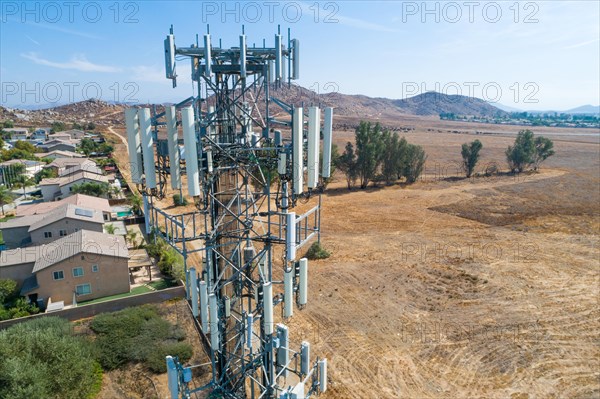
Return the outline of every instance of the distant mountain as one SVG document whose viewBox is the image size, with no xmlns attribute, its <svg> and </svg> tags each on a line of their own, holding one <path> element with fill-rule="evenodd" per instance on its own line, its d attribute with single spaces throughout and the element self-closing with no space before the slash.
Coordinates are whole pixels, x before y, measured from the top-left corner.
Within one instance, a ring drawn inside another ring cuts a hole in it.
<svg viewBox="0 0 600 399">
<path fill-rule="evenodd" d="M 502 110 L 510 113 L 511 112 L 523 112 L 523 110 L 518 108 L 507 106 L 503 104 L 497 103 L 490 104 Z"/>
<path fill-rule="evenodd" d="M 600 114 L 600 105 L 596 106 L 590 105 L 585 105 L 566 111 L 565 112 L 565 113 L 574 114 Z"/>
<path fill-rule="evenodd" d="M 319 94 L 298 85 L 276 87 L 272 85 L 269 95 L 289 104 L 318 105 L 322 107 L 330 106 L 335 108 L 335 115 L 368 119 L 391 118 L 401 118 L 408 115 L 437 116 L 442 113 L 453 113 L 457 115 L 474 116 L 491 116 L 506 115 L 505 111 L 491 105 L 481 99 L 456 95 L 447 95 L 435 92 L 429 92 L 406 99 L 395 100 L 384 98 L 375 98 L 362 95 L 349 95 L 338 93 L 331 93 Z M 5 115 L 17 123 L 19 119 L 35 123 L 43 121 L 84 122 L 93 121 L 101 125 L 124 123 L 123 110 L 133 104 L 110 103 L 102 100 L 91 99 L 89 100 L 38 110 L 22 110 L 12 109 Z M 283 111 L 272 101 L 271 115 L 277 115 Z M 157 105 L 157 111 L 161 112 L 163 105 Z M 265 110 L 260 107 L 261 113 Z"/>
<path fill-rule="evenodd" d="M 472 116 L 501 116 L 506 114 L 506 112 L 492 105 L 481 99 L 458 95 L 450 95 L 434 92 L 428 92 L 403 100 L 394 100 L 393 104 L 403 111 L 404 113 L 418 115 L 438 115 L 441 113 L 452 113 L 457 115 Z"/>
</svg>

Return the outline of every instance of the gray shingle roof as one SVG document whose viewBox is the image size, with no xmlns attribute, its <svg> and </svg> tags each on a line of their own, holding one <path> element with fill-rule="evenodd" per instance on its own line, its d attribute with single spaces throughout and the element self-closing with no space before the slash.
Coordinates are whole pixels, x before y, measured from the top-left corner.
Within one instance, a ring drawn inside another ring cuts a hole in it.
<svg viewBox="0 0 600 399">
<path fill-rule="evenodd" d="M 74 194 L 59 201 L 51 202 L 42 202 L 34 204 L 19 205 L 16 209 L 16 214 L 19 216 L 32 215 L 38 215 L 50 212 L 55 209 L 63 205 L 68 203 L 90 209 L 101 210 L 99 211 L 111 213 L 112 210 L 107 199 L 90 196 L 82 194 Z"/>
<path fill-rule="evenodd" d="M 30 232 L 37 230 L 40 228 L 65 218 L 87 221 L 102 224 L 105 222 L 101 211 L 82 207 L 73 204 L 67 203 L 56 208 L 31 224 L 29 231 Z M 81 212 L 77 209 L 88 211 L 88 212 Z M 91 216 L 84 215 L 90 212 Z"/>
<path fill-rule="evenodd" d="M 83 230 L 77 232 L 45 245 L 45 250 L 40 258 L 36 260 L 32 273 L 36 273 L 46 268 L 71 257 L 83 253 L 111 256 L 118 258 L 124 258 L 128 259 L 129 256 L 124 237 L 102 233 Z"/>
</svg>

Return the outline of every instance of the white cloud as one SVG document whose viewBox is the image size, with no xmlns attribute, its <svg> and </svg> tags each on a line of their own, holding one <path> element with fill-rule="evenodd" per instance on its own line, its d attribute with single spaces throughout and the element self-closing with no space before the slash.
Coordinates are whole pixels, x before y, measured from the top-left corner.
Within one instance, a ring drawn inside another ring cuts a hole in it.
<svg viewBox="0 0 600 399">
<path fill-rule="evenodd" d="M 29 36 L 27 35 L 24 36 L 33 43 L 37 45 L 38 46 L 40 46 L 40 43 Z"/>
<path fill-rule="evenodd" d="M 77 36 L 90 39 L 101 39 L 100 37 L 89 33 L 75 30 L 69 29 L 54 25 L 49 24 L 35 23 L 30 21 L 26 21 L 25 23 L 39 28 L 56 31 L 70 35 Z"/>
<path fill-rule="evenodd" d="M 40 57 L 34 52 L 30 52 L 26 53 L 22 53 L 21 56 L 37 64 L 62 69 L 76 70 L 86 72 L 99 72 L 112 73 L 119 72 L 122 70 L 117 67 L 106 65 L 95 64 L 91 62 L 82 54 L 74 55 L 68 62 L 55 62 Z"/>
<path fill-rule="evenodd" d="M 155 65 L 148 66 L 146 65 L 141 65 L 137 66 L 131 67 L 133 74 L 131 79 L 136 82 L 147 82 L 165 84 L 170 82 L 166 77 L 164 67 L 159 67 Z M 178 82 L 183 81 L 190 81 L 191 69 L 190 64 L 178 63 L 176 68 L 178 77 Z"/>
<path fill-rule="evenodd" d="M 565 49 L 571 49 L 585 46 L 591 44 L 595 43 L 600 42 L 600 39 L 592 39 L 594 40 L 590 40 L 582 42 L 569 46 L 565 47 Z"/>
</svg>

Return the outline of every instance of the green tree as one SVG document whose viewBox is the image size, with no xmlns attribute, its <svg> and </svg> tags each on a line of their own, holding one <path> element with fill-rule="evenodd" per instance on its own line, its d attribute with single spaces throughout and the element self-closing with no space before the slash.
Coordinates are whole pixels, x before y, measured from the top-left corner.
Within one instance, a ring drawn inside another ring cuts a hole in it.
<svg viewBox="0 0 600 399">
<path fill-rule="evenodd" d="M 104 228 L 108 234 L 114 235 L 116 231 L 116 227 L 112 224 L 106 224 L 104 227 Z"/>
<path fill-rule="evenodd" d="M 536 137 L 534 142 L 535 144 L 535 153 L 533 159 L 534 170 L 538 170 L 541 163 L 549 157 L 555 154 L 555 152 L 553 149 L 553 143 L 549 138 L 541 136 Z"/>
<path fill-rule="evenodd" d="M 143 207 L 143 201 L 142 197 L 138 194 L 130 194 L 132 195 L 128 196 L 129 203 L 131 206 L 132 212 L 137 215 L 140 215 L 142 211 Z"/>
<path fill-rule="evenodd" d="M 374 126 L 369 122 L 361 121 L 355 133 L 356 151 L 357 156 L 356 161 L 356 170 L 361 189 L 365 189 L 368 185 L 370 181 L 374 179 L 381 161 L 381 154 L 384 148 L 383 131 L 381 126 L 378 122 Z"/>
<path fill-rule="evenodd" d="M 389 184 L 401 178 L 403 174 L 403 166 L 406 156 L 407 141 L 403 138 L 400 139 L 398 133 L 394 132 L 393 134 L 385 131 L 384 138 L 384 148 L 381 157 L 381 171 L 382 179 L 386 181 Z"/>
<path fill-rule="evenodd" d="M 17 188 L 22 188 L 23 190 L 23 196 L 26 196 L 26 187 L 33 186 L 35 185 L 35 181 L 31 178 L 25 175 L 25 174 L 21 174 L 17 176 L 16 176 L 13 183 L 13 186 Z"/>
<path fill-rule="evenodd" d="M 17 281 L 10 279 L 0 279 L 0 304 L 4 304 L 14 296 L 16 295 L 17 291 Z"/>
<path fill-rule="evenodd" d="M 53 122 L 51 126 L 51 132 L 56 133 L 56 132 L 60 132 L 66 130 L 66 124 L 62 122 L 56 121 L 57 122 Z"/>
<path fill-rule="evenodd" d="M 514 173 L 521 173 L 527 167 L 535 162 L 535 156 L 536 150 L 534 136 L 533 132 L 529 130 L 523 130 L 518 133 L 513 146 L 509 146 L 505 152 L 510 170 Z"/>
<path fill-rule="evenodd" d="M 94 122 L 89 122 L 86 127 L 86 130 L 93 131 L 96 129 L 96 126 Z"/>
<path fill-rule="evenodd" d="M 10 191 L 3 185 L 1 186 L 0 187 L 0 205 L 2 209 L 2 214 L 4 217 L 5 213 L 4 206 L 13 202 L 14 198 L 14 197 Z"/>
<path fill-rule="evenodd" d="M 404 175 L 408 183 L 414 183 L 418 179 L 422 172 L 424 168 L 425 162 L 427 158 L 425 152 L 421 146 L 416 145 L 412 144 L 407 144 L 406 158 L 404 164 Z"/>
<path fill-rule="evenodd" d="M 356 161 L 356 156 L 353 144 L 351 142 L 347 142 L 344 152 L 337 158 L 336 163 L 336 167 L 345 174 L 346 178 L 347 184 L 348 189 L 351 189 L 355 183 L 357 178 Z"/>
<path fill-rule="evenodd" d="M 96 361 L 93 360 L 93 352 L 90 342 L 74 334 L 68 321 L 55 317 L 46 317 L 15 325 L 0 332 L 0 397 L 4 399 L 53 398 L 73 399 L 94 397 L 99 391 L 102 379 L 102 373 Z"/>
<path fill-rule="evenodd" d="M 475 140 L 469 144 L 467 143 L 462 144 L 461 155 L 463 159 L 463 169 L 465 170 L 467 178 L 470 178 L 472 174 L 479 159 L 479 153 L 482 148 L 482 144 L 479 140 Z"/>
<path fill-rule="evenodd" d="M 80 143 L 79 145 L 79 149 L 87 156 L 89 156 L 92 152 L 96 152 L 98 145 L 97 143 L 92 140 L 88 138 L 83 138 Z"/>
<path fill-rule="evenodd" d="M 52 168 L 44 168 L 38 172 L 34 175 L 34 180 L 36 184 L 39 184 L 42 179 L 47 179 L 56 178 L 58 177 L 58 173 L 56 169 Z"/>
<path fill-rule="evenodd" d="M 12 121 L 8 120 L 7 120 L 3 122 L 3 127 L 6 128 L 14 128 L 14 123 Z"/>
<path fill-rule="evenodd" d="M 74 194 L 83 194 L 96 197 L 105 197 L 108 193 L 109 189 L 109 185 L 106 183 L 100 182 L 102 183 L 90 182 L 84 182 L 84 183 L 73 185 L 71 191 Z"/>
<path fill-rule="evenodd" d="M 14 144 L 14 148 L 32 153 L 33 154 L 39 152 L 38 148 L 29 142 L 28 142 L 20 140 Z"/>
<path fill-rule="evenodd" d="M 138 233 L 136 231 L 132 230 L 128 230 L 126 235 L 125 238 L 128 243 L 133 247 L 136 247 L 137 245 L 137 237 Z"/>
</svg>

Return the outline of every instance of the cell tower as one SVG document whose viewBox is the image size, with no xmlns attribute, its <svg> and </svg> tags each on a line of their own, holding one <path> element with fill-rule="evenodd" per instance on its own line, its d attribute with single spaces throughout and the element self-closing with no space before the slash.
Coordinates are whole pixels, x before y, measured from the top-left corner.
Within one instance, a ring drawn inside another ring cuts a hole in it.
<svg viewBox="0 0 600 399">
<path fill-rule="evenodd" d="M 188 398 L 194 391 L 211 388 L 228 398 L 308 398 L 327 389 L 327 359 L 311 358 L 309 342 L 292 344 L 287 325 L 275 322 L 274 311 L 279 311 L 283 322 L 293 315 L 294 304 L 301 309 L 308 303 L 308 260 L 297 258 L 297 251 L 311 240 L 320 239 L 320 209 L 323 180 L 330 177 L 333 109 L 324 109 L 324 125 L 322 129 L 320 108 L 291 105 L 270 96 L 269 89 L 299 78 L 299 41 L 288 36 L 286 47 L 280 29 L 274 36 L 274 47 L 248 46 L 243 26 L 238 47 L 212 46 L 209 29 L 202 40 L 188 47 L 176 47 L 172 27 L 164 42 L 166 74 L 176 88 L 176 59 L 189 58 L 197 94 L 175 105 L 168 105 L 162 113 L 144 108 L 126 110 L 126 120 L 132 179 L 143 193 L 147 231 L 153 230 L 184 256 L 188 299 L 203 345 L 211 360 L 212 380 L 206 387 L 190 389 L 191 369 L 184 367 L 174 358 L 167 357 L 171 398 Z M 172 189 L 182 191 L 182 175 L 187 178 L 187 191 L 194 199 L 198 211 L 179 215 L 169 214 L 153 205 L 153 197 L 163 198 L 169 175 Z M 269 114 L 271 102 L 276 104 L 289 116 L 277 120 Z M 202 254 L 202 262 L 190 267 L 190 256 L 195 253 Z M 301 215 L 293 211 L 297 204 L 310 209 Z M 179 144 L 178 126 L 183 131 L 183 149 Z M 323 141 L 322 163 L 319 167 L 321 136 Z M 160 134 L 164 127 L 166 139 Z"/>
</svg>

